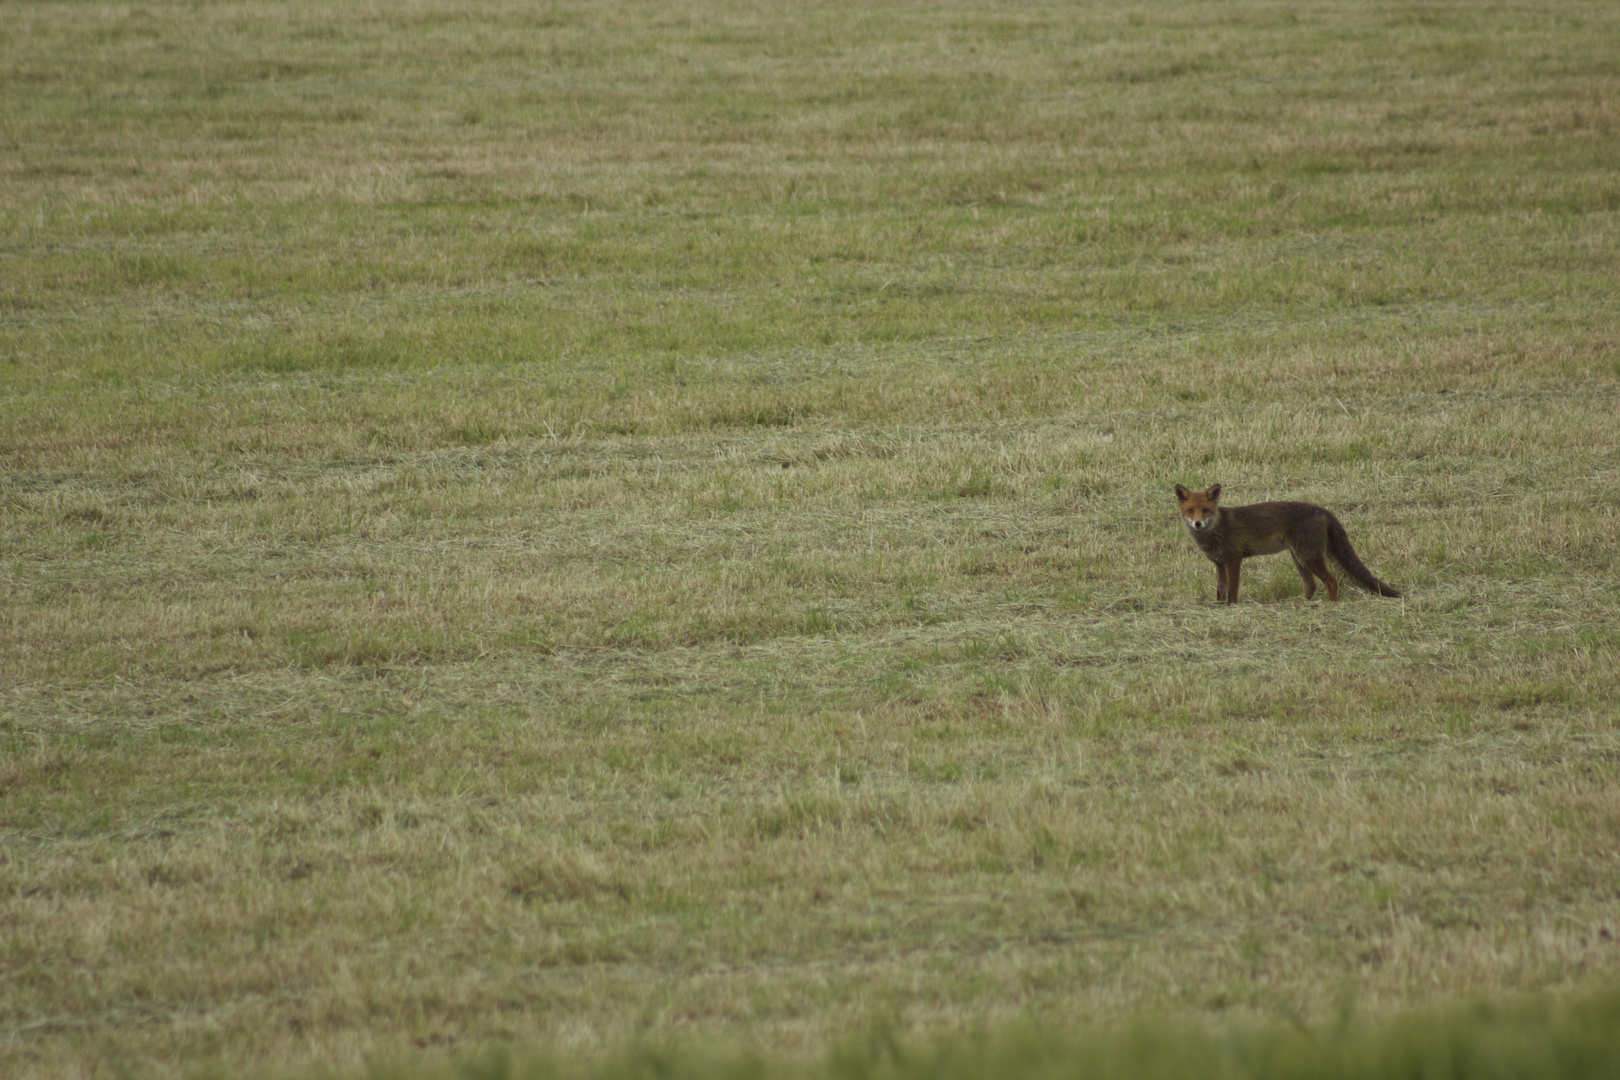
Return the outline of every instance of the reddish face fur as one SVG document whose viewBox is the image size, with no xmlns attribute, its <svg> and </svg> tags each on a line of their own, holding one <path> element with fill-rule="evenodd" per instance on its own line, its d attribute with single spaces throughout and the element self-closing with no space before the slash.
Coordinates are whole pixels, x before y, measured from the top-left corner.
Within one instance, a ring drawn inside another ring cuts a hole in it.
<svg viewBox="0 0 1620 1080">
<path fill-rule="evenodd" d="M 1204 491 L 1191 491 L 1182 485 L 1177 484 L 1175 490 L 1179 503 L 1184 525 L 1194 532 L 1201 532 L 1213 526 L 1217 511 L 1221 485 L 1217 482 Z"/>
</svg>

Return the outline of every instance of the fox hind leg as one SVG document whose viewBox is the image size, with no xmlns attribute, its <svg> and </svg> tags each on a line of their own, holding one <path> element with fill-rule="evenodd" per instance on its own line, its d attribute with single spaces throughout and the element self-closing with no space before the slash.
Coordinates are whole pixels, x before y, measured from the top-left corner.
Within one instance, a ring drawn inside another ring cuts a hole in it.
<svg viewBox="0 0 1620 1080">
<path fill-rule="evenodd" d="M 1335 602 L 1338 598 L 1338 586 L 1336 578 L 1328 568 L 1325 552 L 1317 552 L 1309 562 L 1309 569 L 1326 584 L 1328 592 L 1328 599 Z"/>
<path fill-rule="evenodd" d="M 1304 589 L 1304 597 L 1307 601 L 1312 599 L 1317 588 L 1316 581 L 1311 571 L 1295 552 L 1290 551 L 1294 564 L 1302 580 Z"/>
</svg>

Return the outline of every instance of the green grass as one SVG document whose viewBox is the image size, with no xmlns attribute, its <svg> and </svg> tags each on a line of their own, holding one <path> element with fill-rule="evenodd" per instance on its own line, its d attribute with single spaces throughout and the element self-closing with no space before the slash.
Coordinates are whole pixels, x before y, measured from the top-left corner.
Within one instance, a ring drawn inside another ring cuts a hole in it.
<svg viewBox="0 0 1620 1080">
<path fill-rule="evenodd" d="M 1416 1012 L 1374 1028 L 1355 1022 L 1348 1011 L 1319 1031 L 1282 1026 L 1231 1026 L 1221 1031 L 1144 1019 L 1107 1031 L 1056 1032 L 1014 1025 L 991 1031 L 918 1040 L 881 1021 L 844 1040 L 820 1062 L 793 1061 L 768 1052 L 641 1044 L 586 1062 L 499 1047 L 435 1066 L 418 1059 L 376 1063 L 367 1071 L 370 1077 L 441 1077 L 468 1080 L 670 1078 L 695 1077 L 749 1080 L 762 1077 L 826 1078 L 830 1080 L 975 1080 L 982 1077 L 1075 1077 L 1132 1080 L 1139 1077 L 1256 1080 L 1387 1078 L 1585 1078 L 1615 1075 L 1620 1068 L 1615 1001 L 1611 995 L 1551 1008 L 1546 1003 Z"/>
<path fill-rule="evenodd" d="M 964 1030 L 1041 1069 L 1094 1052 L 1067 1035 L 1166 1014 L 1189 1041 L 1297 1023 L 1323 1041 L 1348 991 L 1375 1033 L 1435 1001 L 1527 999 L 1585 1017 L 1620 974 L 1617 496 L 1620 492 L 1620 14 L 1610 5 L 1036 5 L 476 4 L 446 1 L 363 9 L 310 4 L 7 5 L 0 47 L 0 1074 L 36 1077 L 434 1066 L 423 1051 L 479 1069 L 488 1043 L 607 1063 L 626 1046 L 765 1046 L 769 1068 L 813 1061 L 880 1019 L 923 1059 Z M 1370 568 L 1407 597 L 1306 603 L 1286 558 L 1250 562 L 1238 606 L 1214 605 L 1214 573 L 1177 526 L 1172 485 L 1217 482 L 1230 503 L 1297 497 L 1332 507 Z M 1447 1012 L 1461 1044 L 1490 1039 L 1490 1025 Z"/>
</svg>

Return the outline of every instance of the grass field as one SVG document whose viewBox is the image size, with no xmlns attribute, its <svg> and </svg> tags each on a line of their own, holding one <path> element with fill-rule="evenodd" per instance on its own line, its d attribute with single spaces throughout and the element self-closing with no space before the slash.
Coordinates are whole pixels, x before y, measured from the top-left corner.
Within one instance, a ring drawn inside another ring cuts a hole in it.
<svg viewBox="0 0 1620 1080">
<path fill-rule="evenodd" d="M 741 0 L 569 3 L 9 3 L 0 24 L 0 1075 L 49 1078 L 339 1068 L 515 1043 L 594 1061 L 638 1040 L 746 1047 L 802 1063 L 877 1023 L 921 1045 L 952 1031 L 1063 1033 L 1164 1015 L 1190 1025 L 1386 1023 L 1439 1001 L 1597 1001 L 1620 977 L 1620 7 L 1608 2 L 1454 3 L 753 4 Z M 1172 485 L 1217 482 L 1229 504 L 1294 497 L 1334 508 L 1369 567 L 1407 596 L 1306 602 L 1286 556 L 1249 563 L 1240 604 L 1216 606 L 1214 572 L 1178 527 Z"/>
</svg>

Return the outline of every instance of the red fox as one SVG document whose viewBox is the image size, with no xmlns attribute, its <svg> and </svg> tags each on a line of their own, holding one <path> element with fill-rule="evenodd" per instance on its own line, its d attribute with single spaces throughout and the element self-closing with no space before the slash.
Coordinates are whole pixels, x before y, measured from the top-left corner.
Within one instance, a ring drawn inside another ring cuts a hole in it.
<svg viewBox="0 0 1620 1080">
<path fill-rule="evenodd" d="M 1217 482 L 1204 491 L 1191 491 L 1178 483 L 1175 488 L 1183 522 L 1198 548 L 1217 566 L 1217 602 L 1237 603 L 1241 565 L 1245 557 L 1272 554 L 1287 548 L 1302 579 L 1307 601 L 1315 595 L 1317 577 L 1326 584 L 1329 601 L 1338 600 L 1338 582 L 1326 565 L 1329 556 L 1359 585 L 1377 595 L 1398 598 L 1403 594 L 1374 576 L 1356 555 L 1337 516 L 1319 506 L 1301 502 L 1269 502 L 1222 509 L 1218 504 L 1222 486 Z"/>
</svg>

